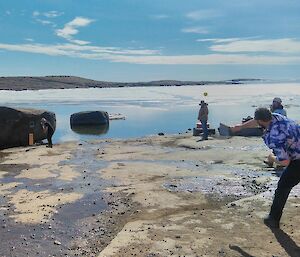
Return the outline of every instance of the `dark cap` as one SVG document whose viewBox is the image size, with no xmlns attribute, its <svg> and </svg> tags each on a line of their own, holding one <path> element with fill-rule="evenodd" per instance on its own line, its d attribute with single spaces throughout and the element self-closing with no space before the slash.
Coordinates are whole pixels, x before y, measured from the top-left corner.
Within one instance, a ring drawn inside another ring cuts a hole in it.
<svg viewBox="0 0 300 257">
<path fill-rule="evenodd" d="M 282 102 L 281 98 L 277 97 L 276 96 L 273 100 L 273 102 L 276 102 L 281 104 Z"/>
</svg>

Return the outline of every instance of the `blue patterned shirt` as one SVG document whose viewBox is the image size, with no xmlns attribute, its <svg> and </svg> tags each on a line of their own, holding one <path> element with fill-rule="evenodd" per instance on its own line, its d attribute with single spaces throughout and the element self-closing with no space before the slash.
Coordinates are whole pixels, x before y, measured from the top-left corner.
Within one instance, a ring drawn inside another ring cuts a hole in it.
<svg viewBox="0 0 300 257">
<path fill-rule="evenodd" d="M 272 120 L 263 137 L 265 144 L 272 150 L 278 161 L 289 160 L 293 160 L 300 159 L 300 125 L 294 121 L 287 118 L 279 114 L 272 113 Z"/>
</svg>

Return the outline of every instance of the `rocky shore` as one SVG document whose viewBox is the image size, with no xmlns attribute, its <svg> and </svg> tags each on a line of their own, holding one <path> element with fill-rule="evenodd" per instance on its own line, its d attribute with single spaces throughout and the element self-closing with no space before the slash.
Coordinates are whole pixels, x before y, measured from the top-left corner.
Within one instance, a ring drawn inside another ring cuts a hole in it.
<svg viewBox="0 0 300 257">
<path fill-rule="evenodd" d="M 145 82 L 114 82 L 100 81 L 89 79 L 73 76 L 47 76 L 39 77 L 20 76 L 16 77 L 0 77 L 0 90 L 14 90 L 18 91 L 23 90 L 32 90 L 55 89 L 63 89 L 86 88 L 109 88 L 130 87 L 171 86 L 199 85 L 234 84 L 240 84 L 248 82 L 257 82 L 263 80 L 257 79 L 237 79 L 222 81 L 187 81 L 169 80 L 165 80 Z"/>
<path fill-rule="evenodd" d="M 268 212 L 279 175 L 282 170 L 266 167 L 263 161 L 268 152 L 260 138 L 250 138 L 236 137 L 230 138 L 214 137 L 201 143 L 189 134 L 179 135 L 156 136 L 126 140 L 105 140 L 81 143 L 75 142 L 56 145 L 51 149 L 41 146 L 9 149 L 0 152 L 0 216 L 1 220 L 0 235 L 0 256 L 96 256 L 100 257 L 119 256 L 228 256 L 232 257 L 243 256 L 300 256 L 300 236 L 298 220 L 300 204 L 298 198 L 300 190 L 298 185 L 292 192 L 285 210 L 280 230 L 272 231 L 262 224 L 262 218 Z"/>
</svg>

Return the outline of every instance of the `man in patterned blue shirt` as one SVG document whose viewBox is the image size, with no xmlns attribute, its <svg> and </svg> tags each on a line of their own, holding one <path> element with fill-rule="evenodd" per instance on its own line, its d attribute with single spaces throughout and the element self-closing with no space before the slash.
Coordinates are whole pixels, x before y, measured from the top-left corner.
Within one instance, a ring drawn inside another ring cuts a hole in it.
<svg viewBox="0 0 300 257">
<path fill-rule="evenodd" d="M 271 228 L 279 228 L 280 221 L 285 204 L 288 198 L 289 194 L 293 187 L 297 185 L 300 181 L 300 125 L 280 114 L 272 113 L 266 108 L 259 108 L 255 111 L 255 115 L 254 119 L 249 126 L 253 126 L 254 121 L 261 127 L 265 128 L 265 132 L 263 138 L 265 143 L 273 152 L 273 154 L 269 155 L 268 160 L 270 164 L 276 163 L 286 167 L 278 183 L 277 188 L 275 191 L 274 197 L 270 212 L 267 218 L 264 219 L 264 223 Z M 240 129 L 248 126 L 248 124 L 242 124 L 232 128 L 233 131 L 237 131 Z"/>
<path fill-rule="evenodd" d="M 290 193 L 291 189 L 300 182 L 300 126 L 292 120 L 288 119 L 282 115 L 273 113 L 273 115 L 267 108 L 258 108 L 255 112 L 255 116 L 254 118 L 258 124 L 266 129 L 263 138 L 266 145 L 272 150 L 274 155 L 269 155 L 268 159 L 270 163 L 274 162 L 286 167 L 285 170 L 281 176 L 276 189 L 270 212 L 268 217 L 264 219 L 264 223 L 268 226 L 274 228 L 279 228 L 279 224 L 282 214 L 283 209 Z"/>
</svg>

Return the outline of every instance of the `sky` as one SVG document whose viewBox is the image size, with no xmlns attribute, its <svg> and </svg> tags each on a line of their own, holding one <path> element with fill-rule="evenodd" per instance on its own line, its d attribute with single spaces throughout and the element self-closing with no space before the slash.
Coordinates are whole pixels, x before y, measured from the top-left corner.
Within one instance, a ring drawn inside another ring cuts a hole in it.
<svg viewBox="0 0 300 257">
<path fill-rule="evenodd" d="M 134 82 L 168 79 L 181 80 L 220 80 L 244 78 L 280 79 L 289 80 L 300 79 L 300 1 L 295 0 L 171 0 L 25 0 L 0 0 L 0 76 L 25 76 L 70 75 L 105 81 Z"/>
</svg>

